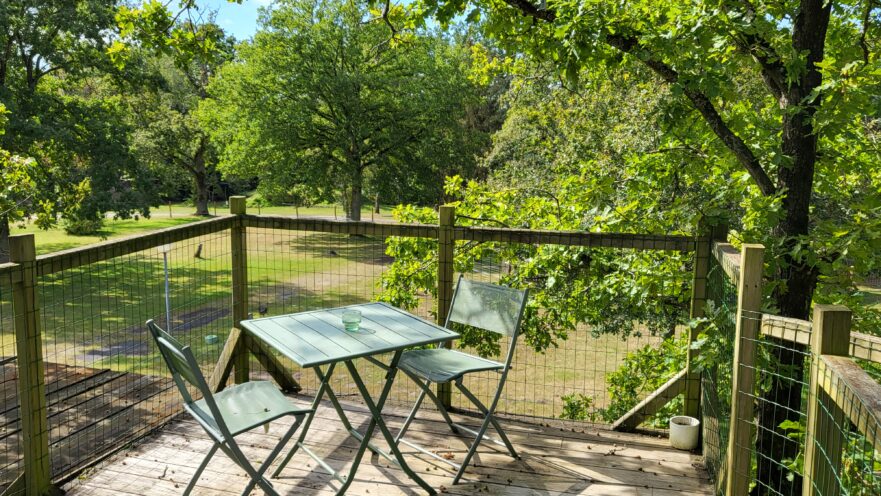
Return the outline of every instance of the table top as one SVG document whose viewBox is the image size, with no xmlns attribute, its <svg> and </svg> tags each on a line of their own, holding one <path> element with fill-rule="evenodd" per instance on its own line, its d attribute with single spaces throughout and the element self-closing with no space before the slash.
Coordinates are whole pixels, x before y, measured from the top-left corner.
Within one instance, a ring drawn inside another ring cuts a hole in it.
<svg viewBox="0 0 881 496">
<path fill-rule="evenodd" d="M 242 326 L 247 332 L 263 341 L 302 367 L 310 367 L 399 350 L 405 348 L 437 343 L 459 338 L 459 334 L 382 302 L 363 304 L 241 321 Z M 363 314 L 359 331 L 353 332 L 345 331 L 340 318 L 345 310 L 358 310 Z"/>
</svg>

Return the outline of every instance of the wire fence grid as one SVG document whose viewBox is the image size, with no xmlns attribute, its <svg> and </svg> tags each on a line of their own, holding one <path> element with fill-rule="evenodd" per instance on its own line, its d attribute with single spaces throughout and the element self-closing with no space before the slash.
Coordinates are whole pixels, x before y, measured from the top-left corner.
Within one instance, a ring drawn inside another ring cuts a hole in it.
<svg viewBox="0 0 881 496">
<path fill-rule="evenodd" d="M 230 313 L 230 244 L 228 231 L 196 236 L 170 245 L 165 254 L 153 248 L 53 272 L 37 277 L 37 295 L 42 331 L 43 361 L 51 474 L 54 479 L 63 479 L 132 441 L 149 433 L 181 411 L 181 403 L 167 370 L 144 325 L 151 317 L 165 327 L 170 323 L 171 333 L 193 349 L 208 375 L 216 362 L 223 343 L 232 325 Z M 2 443 L 14 438 L 18 431 L 19 413 L 12 403 L 17 394 L 11 380 L 4 380 L 3 406 L 7 428 Z M 3 357 L 14 356 L 14 332 L 4 313 L 7 301 L 5 286 L 0 284 Z M 4 450 L 4 481 L 21 470 L 21 451 L 13 448 Z M 165 266 L 168 262 L 170 315 L 166 314 L 165 291 Z M 15 377 L 15 361 L 3 365 L 4 379 Z"/>
<path fill-rule="evenodd" d="M 151 239 L 137 240 L 142 250 L 115 256 L 111 250 L 95 259 L 95 249 L 84 250 L 77 261 L 42 260 L 37 285 L 39 316 L 41 320 L 51 471 L 54 480 L 62 479 L 152 431 L 181 411 L 181 403 L 166 367 L 143 324 L 150 318 L 194 350 L 207 378 L 214 369 L 233 324 L 232 242 L 230 229 L 211 227 L 192 231 L 192 236 L 177 235 L 175 242 L 161 251 Z M 401 226 L 361 223 L 356 234 L 305 229 L 246 227 L 248 294 L 247 308 L 254 316 L 282 314 L 390 298 L 389 275 L 394 268 L 390 240 L 402 234 Z M 643 324 L 634 325 L 625 338 L 582 326 L 540 354 L 521 340 L 499 410 L 502 415 L 527 419 L 562 418 L 608 426 L 610 419 L 599 415 L 610 407 L 609 376 L 642 351 L 664 359 L 663 338 Z M 19 424 L 15 336 L 11 303 L 12 274 L 0 270 L 0 398 L 3 414 L 0 435 L 0 486 L 10 483 L 23 470 L 18 436 Z M 406 231 L 428 251 L 417 253 L 412 277 L 425 277 L 432 290 L 417 291 L 407 306 L 414 314 L 435 322 L 436 318 L 437 240 L 428 229 Z M 519 263 L 483 256 L 456 270 L 469 278 L 506 284 L 523 268 Z M 682 264 L 682 273 L 663 283 L 652 297 L 682 299 L 682 285 L 691 284 L 690 252 L 651 252 Z M 485 253 L 517 244 L 526 261 L 532 249 L 562 250 L 572 256 L 622 249 L 540 244 L 532 242 L 486 243 Z M 410 406 L 417 396 L 417 387 L 401 375 L 389 400 L 391 404 Z M 486 403 L 499 379 L 491 372 L 468 379 L 469 388 Z M 386 372 L 360 360 L 359 370 L 372 393 L 378 392 Z M 341 367 L 332 384 L 341 397 L 358 395 L 353 379 Z M 319 385 L 314 374 L 287 363 L 306 394 L 314 393 Z M 670 326 L 671 339 L 682 339 L 684 319 Z M 548 285 L 547 278 L 524 279 L 534 290 Z M 457 392 L 452 405 L 464 410 L 473 407 Z M 168 313 L 166 309 L 165 286 L 166 263 L 169 281 Z M 251 359 L 252 369 L 260 375 L 259 361 Z M 633 400 L 652 392 L 642 387 Z M 458 241 L 456 249 L 465 249 L 468 241 Z M 687 309 L 687 300 L 674 303 Z"/>
<path fill-rule="evenodd" d="M 754 434 L 746 448 L 750 454 L 749 473 L 735 473 L 728 476 L 748 478 L 759 493 L 780 496 L 795 496 L 801 494 L 801 481 L 803 470 L 799 463 L 800 455 L 803 451 L 803 433 L 807 418 L 807 400 L 809 389 L 811 354 L 808 348 L 790 341 L 771 337 L 771 335 L 801 332 L 795 320 L 766 319 L 761 313 L 744 312 L 741 319 L 759 321 L 757 327 L 764 326 L 763 331 L 756 339 L 742 338 L 742 346 L 750 344 L 756 349 L 755 365 L 751 367 L 742 363 L 738 365 L 743 369 L 751 368 L 755 376 L 755 388 L 750 391 L 737 391 L 754 403 L 755 413 L 753 418 L 735 420 L 744 424 Z M 809 329 L 809 323 L 805 322 L 805 327 Z"/>
<path fill-rule="evenodd" d="M 20 435 L 18 431 L 17 419 L 18 413 L 18 386 L 16 360 L 16 343 L 13 325 L 12 292 L 12 271 L 0 269 L 0 493 L 23 471 L 23 461 L 21 457 Z"/>
<path fill-rule="evenodd" d="M 272 228 L 248 227 L 247 232 L 248 309 L 254 317 L 277 315 L 377 301 L 383 295 L 382 279 L 394 259 L 386 254 L 386 243 L 390 230 L 381 224 L 370 225 L 365 234 L 355 235 L 340 233 Z M 282 361 L 302 388 L 301 393 L 311 396 L 317 392 L 319 381 L 313 370 L 302 369 L 290 360 L 282 357 Z M 360 397 L 357 388 L 345 367 L 339 366 L 335 371 L 330 385 L 339 398 Z M 389 398 L 388 404 L 403 405 L 416 400 L 416 386 L 400 373 Z M 384 382 L 385 371 L 363 360 L 358 360 L 359 373 L 372 394 L 378 394 Z M 431 294 L 418 294 L 418 304 L 411 312 L 430 321 L 436 321 L 433 312 L 436 304 Z M 256 359 L 251 358 L 251 370 L 258 371 L 262 369 Z M 376 358 L 386 362 L 391 358 L 388 354 Z"/>
<path fill-rule="evenodd" d="M 397 301 L 390 294 L 401 288 L 389 288 L 390 280 L 383 279 L 394 269 L 389 242 L 393 230 L 376 223 L 363 229 L 360 235 L 279 228 L 249 227 L 247 231 L 248 259 L 249 309 L 255 316 L 274 315 L 380 300 Z M 627 358 L 634 359 L 636 353 L 653 351 L 656 359 L 664 360 L 657 352 L 664 338 L 641 325 L 634 326 L 624 339 L 616 335 L 592 333 L 590 328 L 580 324 L 575 332 L 539 354 L 521 338 L 498 411 L 502 415 L 525 418 L 562 418 L 608 425 L 613 419 L 609 415 L 608 375 L 616 371 Z M 505 284 L 518 267 L 489 256 L 458 265 L 454 280 L 460 273 L 472 279 Z M 408 277 L 426 278 L 423 285 L 436 285 L 437 239 L 412 238 L 426 247 L 426 252 L 418 254 Z M 471 373 L 465 382 L 481 401 L 488 404 L 498 383 L 498 373 Z M 423 318 L 436 321 L 436 300 L 430 291 L 421 289 L 408 299 L 408 309 Z M 399 376 L 389 397 L 389 404 L 409 407 L 418 395 L 418 388 L 403 376 Z M 315 393 L 319 381 L 312 371 L 301 370 L 289 361 L 285 361 L 306 394 Z M 342 397 L 357 396 L 357 389 L 347 372 L 338 368 L 334 375 L 333 388 Z M 384 380 L 385 372 L 365 362 L 359 369 L 372 393 L 378 392 Z M 462 411 L 474 411 L 474 406 L 455 389 L 451 406 Z M 665 287 L 680 289 L 682 284 L 690 285 L 691 272 L 687 270 L 671 279 L 676 283 Z M 544 245 L 552 249 L 587 253 L 593 248 Z M 492 253 L 510 243 L 489 243 L 481 247 L 485 253 Z M 673 325 L 673 340 L 682 337 L 683 329 Z M 508 343 L 504 337 L 498 347 L 500 354 L 506 351 Z M 458 241 L 455 250 L 465 250 L 469 242 Z M 680 360 L 684 367 L 685 345 L 683 341 Z M 524 244 L 526 251 L 538 249 L 536 245 Z M 643 396 L 651 392 L 644 388 L 634 394 Z M 659 294 L 656 298 L 674 298 L 673 294 Z M 252 369 L 259 370 L 258 362 L 251 360 Z M 489 356 L 501 361 L 502 355 Z M 679 252 L 668 256 L 683 257 Z M 544 279 L 533 284 L 546 284 Z M 476 353 L 474 348 L 465 351 Z"/>
<path fill-rule="evenodd" d="M 810 399 L 816 402 L 817 421 L 824 429 L 815 436 L 803 436 L 802 442 L 813 446 L 815 450 L 813 470 L 816 475 L 809 480 L 808 485 L 814 494 L 822 496 L 867 496 L 881 494 L 881 421 L 877 416 L 877 408 L 868 408 L 868 404 L 877 402 L 877 398 L 864 397 L 866 390 L 856 390 L 844 378 L 840 372 L 827 364 L 823 357 L 814 357 L 818 362 L 818 383 L 824 386 L 816 397 L 811 395 Z M 860 365 L 853 364 L 852 371 Z M 803 456 L 798 462 L 804 462 Z"/>
<path fill-rule="evenodd" d="M 704 356 L 713 353 L 712 361 L 706 359 L 701 375 L 702 450 L 707 468 L 711 476 L 719 484 L 726 462 L 731 415 L 732 369 L 737 312 L 737 282 L 731 280 L 715 256 L 710 256 L 707 283 L 707 316 L 709 320 L 706 330 L 707 339 L 701 351 Z"/>
<path fill-rule="evenodd" d="M 501 415 L 525 419 L 558 419 L 583 422 L 607 428 L 644 398 L 685 367 L 687 344 L 685 340 L 688 301 L 678 301 L 680 313 L 664 330 L 652 329 L 647 323 L 629 321 L 621 326 L 602 330 L 582 323 L 570 328 L 541 329 L 537 333 L 558 333 L 553 343 L 539 352 L 534 347 L 544 339 L 520 335 L 512 365 L 497 409 Z M 466 278 L 505 285 L 526 280 L 533 294 L 549 286 L 549 274 L 531 274 L 534 268 L 528 266 L 541 251 L 553 252 L 561 260 L 587 260 L 607 254 L 633 252 L 629 250 L 546 244 L 499 243 L 487 243 L 480 247 L 481 252 L 464 272 Z M 687 265 L 684 270 L 669 277 L 650 298 L 674 301 L 682 294 L 690 295 L 691 267 Z M 469 374 L 466 386 L 485 404 L 489 404 L 497 388 L 499 377 L 494 371 Z M 563 283 L 576 287 L 597 284 L 597 274 L 572 271 L 570 280 Z M 641 252 L 645 256 L 658 260 L 675 260 L 690 264 L 693 257 L 676 252 Z M 476 410 L 471 401 L 454 387 L 451 405 L 461 410 Z M 489 357 L 502 362 L 511 340 L 503 336 L 498 343 L 498 353 Z M 646 427 L 665 428 L 669 414 L 662 413 L 646 422 Z M 556 309 L 541 307 L 536 310 L 536 318 L 552 322 L 550 314 Z M 608 308 L 602 311 L 608 321 L 620 320 L 618 309 Z M 493 253 L 517 251 L 517 257 L 495 258 Z M 681 410 L 681 402 L 675 401 L 665 412 Z M 648 373 L 647 380 L 623 376 Z M 457 242 L 457 250 L 467 251 L 467 242 Z M 464 351 L 479 355 L 477 347 L 464 347 Z M 570 298 L 578 291 L 566 290 L 560 293 Z M 580 302 L 586 305 L 595 304 L 585 297 Z"/>
</svg>

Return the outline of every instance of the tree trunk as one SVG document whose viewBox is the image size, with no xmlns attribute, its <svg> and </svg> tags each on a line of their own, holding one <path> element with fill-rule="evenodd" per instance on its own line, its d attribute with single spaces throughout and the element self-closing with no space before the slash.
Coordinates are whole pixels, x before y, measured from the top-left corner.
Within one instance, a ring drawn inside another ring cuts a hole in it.
<svg viewBox="0 0 881 496">
<path fill-rule="evenodd" d="M 361 221 L 361 209 L 363 202 L 363 169 L 360 165 L 354 169 L 356 171 L 352 182 L 349 200 L 348 210 L 347 214 L 348 220 L 357 221 Z"/>
<path fill-rule="evenodd" d="M 10 249 L 9 244 L 10 228 L 8 216 L 2 215 L 0 218 L 0 263 L 10 262 Z"/>
<path fill-rule="evenodd" d="M 191 170 L 194 181 L 194 198 L 196 209 L 195 215 L 200 216 L 209 216 L 209 191 L 208 182 L 209 176 L 205 161 L 206 145 L 207 147 L 206 138 L 203 138 L 199 148 L 194 156 Z"/>
<path fill-rule="evenodd" d="M 797 53 L 806 53 L 806 66 L 798 82 L 787 87 L 781 103 L 784 108 L 782 127 L 782 152 L 789 161 L 778 170 L 778 188 L 786 194 L 782 203 L 784 215 L 774 232 L 774 237 L 784 241 L 776 278 L 785 284 L 777 286 L 774 296 L 779 312 L 783 316 L 806 320 L 809 316 L 812 298 L 818 279 L 818 269 L 791 254 L 806 239 L 810 229 L 810 208 L 818 143 L 812 124 L 819 102 L 816 96 L 808 100 L 822 82 L 822 76 L 815 66 L 824 58 L 825 39 L 831 12 L 831 2 L 824 5 L 823 0 L 803 0 L 793 25 L 793 45 Z M 772 367 L 782 369 L 781 376 L 793 378 L 787 381 L 773 380 L 771 387 L 759 403 L 757 442 L 757 485 L 752 493 L 760 495 L 771 494 L 796 495 L 801 493 L 802 477 L 795 475 L 789 480 L 789 471 L 782 466 L 782 459 L 796 459 L 800 445 L 778 427 L 785 421 L 801 421 L 802 380 L 805 364 L 805 346 L 772 341 Z M 802 245 L 801 253 L 811 248 Z"/>
<path fill-rule="evenodd" d="M 380 198 L 378 194 L 374 196 L 374 210 L 373 210 L 375 214 L 380 214 Z"/>
<path fill-rule="evenodd" d="M 361 209 L 363 202 L 363 195 L 361 185 L 352 185 L 351 195 L 349 205 L 348 220 L 357 221 L 361 221 Z"/>
</svg>

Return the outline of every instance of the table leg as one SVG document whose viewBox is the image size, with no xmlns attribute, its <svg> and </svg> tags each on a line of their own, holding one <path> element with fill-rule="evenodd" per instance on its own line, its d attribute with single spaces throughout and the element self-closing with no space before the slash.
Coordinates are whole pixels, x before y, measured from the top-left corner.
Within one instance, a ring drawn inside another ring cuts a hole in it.
<svg viewBox="0 0 881 496">
<path fill-rule="evenodd" d="M 313 401 L 311 406 L 312 410 L 307 416 L 303 423 L 299 437 L 294 445 L 273 474 L 272 477 L 277 477 L 297 451 L 303 444 L 306 435 L 320 403 L 326 391 L 330 390 L 329 382 L 337 363 L 330 364 L 326 373 L 322 373 L 319 367 L 313 367 L 320 381 L 319 388 Z"/>
<path fill-rule="evenodd" d="M 343 494 L 353 477 L 375 427 L 379 427 L 380 431 L 388 444 L 393 455 L 398 464 L 409 478 L 417 483 L 431 495 L 437 495 L 436 490 L 415 473 L 407 464 L 393 436 L 382 418 L 382 410 L 390 392 L 397 370 L 397 365 L 404 350 L 397 350 L 394 355 L 387 369 L 386 380 L 384 387 L 376 402 L 374 403 L 353 362 L 349 359 L 345 363 L 364 401 L 371 413 L 372 418 L 364 435 L 362 442 L 346 483 L 343 488 L 338 494 Z"/>
</svg>

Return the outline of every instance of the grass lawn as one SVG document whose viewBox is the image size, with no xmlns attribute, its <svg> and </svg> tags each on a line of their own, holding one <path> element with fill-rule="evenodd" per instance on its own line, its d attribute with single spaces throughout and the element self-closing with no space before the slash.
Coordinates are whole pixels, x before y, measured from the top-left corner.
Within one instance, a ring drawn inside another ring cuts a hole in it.
<svg viewBox="0 0 881 496">
<path fill-rule="evenodd" d="M 865 301 L 870 307 L 875 309 L 881 311 L 881 287 L 859 286 L 859 290 L 865 294 Z"/>
<path fill-rule="evenodd" d="M 151 209 L 150 219 L 141 217 L 123 220 L 108 219 L 103 230 L 95 235 L 79 236 L 68 235 L 60 226 L 47 230 L 42 230 L 32 224 L 13 226 L 11 234 L 34 233 L 38 254 L 45 254 L 95 243 L 109 239 L 128 236 L 191 222 L 203 219 L 193 215 L 194 207 L 186 204 L 174 204 Z M 346 218 L 341 208 L 330 205 L 322 205 L 299 209 L 299 216 L 316 216 L 332 218 L 336 215 L 341 220 Z M 255 214 L 295 216 L 298 212 L 292 207 L 267 207 L 260 209 L 250 207 L 249 212 Z M 390 220 L 392 207 L 382 207 L 380 214 L 374 214 L 371 207 L 362 209 L 362 220 Z M 210 212 L 220 215 L 228 211 L 228 207 L 224 202 L 211 203 Z"/>
</svg>

